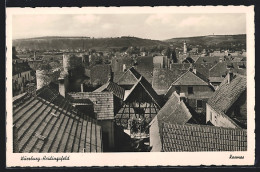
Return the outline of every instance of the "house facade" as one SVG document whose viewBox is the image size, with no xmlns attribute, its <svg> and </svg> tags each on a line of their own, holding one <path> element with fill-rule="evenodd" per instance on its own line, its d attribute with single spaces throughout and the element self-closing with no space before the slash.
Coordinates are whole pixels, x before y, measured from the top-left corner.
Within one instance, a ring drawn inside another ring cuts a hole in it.
<svg viewBox="0 0 260 172">
<path fill-rule="evenodd" d="M 198 113 L 205 113 L 206 109 L 206 103 L 207 101 L 211 96 L 214 92 L 214 89 L 212 85 L 210 85 L 206 78 L 195 70 L 189 69 L 177 79 L 172 83 L 165 96 L 168 99 L 172 94 L 175 90 L 178 94 L 181 94 L 187 98 L 187 103 Z"/>
<path fill-rule="evenodd" d="M 28 83 L 33 79 L 32 76 L 32 70 L 29 66 L 28 63 L 24 62 L 22 63 L 17 63 L 13 64 L 13 72 L 12 76 L 13 90 L 13 96 L 20 94 L 24 92 L 25 92 L 25 88 L 27 83 Z"/>
<path fill-rule="evenodd" d="M 229 73 L 220 85 L 218 89 L 207 102 L 206 121 L 211 123 L 215 126 L 221 127 L 236 128 L 242 128 L 247 129 L 247 109 L 246 86 L 246 77 L 242 75 L 237 74 Z"/>
</svg>

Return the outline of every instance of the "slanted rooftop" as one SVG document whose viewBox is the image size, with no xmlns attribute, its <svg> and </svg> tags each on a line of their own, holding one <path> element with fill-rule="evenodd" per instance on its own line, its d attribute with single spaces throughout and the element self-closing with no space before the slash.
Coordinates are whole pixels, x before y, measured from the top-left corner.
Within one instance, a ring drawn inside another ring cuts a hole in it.
<svg viewBox="0 0 260 172">
<path fill-rule="evenodd" d="M 139 79 L 129 91 L 125 92 L 124 101 L 127 101 L 128 97 L 130 97 L 135 90 L 135 87 L 136 89 L 138 85 L 140 85 L 152 99 L 156 105 L 157 104 L 160 107 L 162 107 L 163 103 L 161 98 L 160 98 L 152 87 L 150 83 L 143 77 L 141 76 Z"/>
<path fill-rule="evenodd" d="M 14 75 L 24 72 L 31 71 L 32 70 L 28 64 L 27 62 L 22 62 L 24 63 L 16 63 L 12 65 L 13 72 L 12 75 Z"/>
<path fill-rule="evenodd" d="M 190 121 L 193 120 L 190 112 L 183 101 L 181 100 L 179 95 L 178 95 L 175 91 L 166 103 L 160 110 L 157 115 L 158 121 L 159 123 L 166 122 L 173 124 L 181 124 L 181 125 L 185 124 Z"/>
<path fill-rule="evenodd" d="M 175 124 L 163 123 L 162 128 L 162 151 L 167 152 L 187 152 L 210 151 L 247 151 L 247 131 L 242 129 L 236 129 L 224 128 L 209 126 L 196 125 L 192 124 L 183 125 Z"/>
<path fill-rule="evenodd" d="M 18 148 L 17 152 L 24 153 L 28 153 L 32 152 L 39 153 L 45 153 L 50 152 L 54 153 L 63 152 L 102 152 L 101 127 L 97 123 L 97 121 L 91 118 L 86 114 L 79 111 L 74 107 L 70 103 L 67 99 L 63 97 L 56 91 L 47 86 L 46 86 L 36 91 L 36 96 L 26 94 L 13 102 L 13 117 L 14 131 L 17 137 L 13 140 L 17 140 Z"/>
<path fill-rule="evenodd" d="M 116 83 L 110 81 L 108 82 L 92 92 L 101 92 L 108 91 L 113 93 L 113 95 L 114 95 L 120 99 L 124 100 L 122 99 L 124 99 L 125 89 L 116 84 Z"/>
<path fill-rule="evenodd" d="M 233 78 L 229 84 L 228 81 L 228 76 L 226 76 L 226 77 L 222 83 L 220 84 L 219 89 L 214 92 L 212 96 L 208 101 L 208 104 L 217 111 L 226 113 L 233 104 L 240 96 L 242 93 L 246 91 L 247 83 L 246 77 L 238 74 L 234 74 Z"/>
<path fill-rule="evenodd" d="M 68 93 L 68 94 L 71 98 L 72 103 L 76 105 L 85 105 L 92 104 L 94 107 L 94 111 L 96 114 L 96 116 L 97 120 L 114 119 L 114 101 L 113 94 L 110 92 L 77 92 L 75 93 Z"/>
</svg>

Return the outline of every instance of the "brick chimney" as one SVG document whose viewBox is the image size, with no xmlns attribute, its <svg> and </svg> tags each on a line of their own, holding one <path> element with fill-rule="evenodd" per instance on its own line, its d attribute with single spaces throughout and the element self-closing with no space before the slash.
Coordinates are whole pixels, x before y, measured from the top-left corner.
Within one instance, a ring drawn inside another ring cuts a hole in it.
<svg viewBox="0 0 260 172">
<path fill-rule="evenodd" d="M 37 90 L 43 87 L 43 86 L 48 85 L 48 82 L 50 82 L 48 77 L 46 76 L 46 72 L 43 70 L 36 70 L 36 76 Z"/>
<path fill-rule="evenodd" d="M 66 72 L 64 71 L 62 72 L 61 73 L 59 79 L 58 77 L 59 85 L 59 90 L 60 96 L 61 94 L 64 98 L 66 95 L 66 94 L 68 83 L 68 76 Z"/>
<path fill-rule="evenodd" d="M 231 70 L 229 70 L 228 74 L 227 78 L 228 76 L 228 83 L 229 85 L 232 81 L 234 77 L 233 71 Z"/>
</svg>

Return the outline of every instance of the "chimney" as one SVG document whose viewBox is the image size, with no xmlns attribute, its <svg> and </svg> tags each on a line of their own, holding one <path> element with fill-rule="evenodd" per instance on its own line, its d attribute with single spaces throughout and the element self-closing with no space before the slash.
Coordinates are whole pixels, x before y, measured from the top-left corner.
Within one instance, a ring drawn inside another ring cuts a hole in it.
<svg viewBox="0 0 260 172">
<path fill-rule="evenodd" d="M 36 60 L 36 51 L 34 51 L 34 60 Z"/>
<path fill-rule="evenodd" d="M 228 84 L 230 84 L 234 77 L 233 71 L 231 70 L 229 70 L 228 75 Z"/>
<path fill-rule="evenodd" d="M 37 90 L 48 84 L 48 82 L 49 82 L 47 77 L 45 75 L 45 71 L 43 70 L 36 70 L 36 78 Z"/>
<path fill-rule="evenodd" d="M 65 54 L 64 52 L 63 57 L 63 68 L 66 73 L 68 73 L 70 66 L 70 55 L 69 54 Z"/>
<path fill-rule="evenodd" d="M 126 66 L 127 65 L 123 64 L 123 72 L 127 71 L 126 70 Z"/>
<path fill-rule="evenodd" d="M 59 90 L 60 96 L 61 94 L 64 98 L 66 95 L 66 94 L 68 82 L 67 76 L 65 72 L 63 72 L 59 75 L 61 76 L 58 78 L 59 84 Z"/>
<path fill-rule="evenodd" d="M 81 87 L 81 92 L 84 92 L 84 87 L 82 86 L 84 86 L 82 82 Z"/>
<path fill-rule="evenodd" d="M 187 50 L 186 41 L 184 41 L 183 53 L 186 54 L 187 52 Z"/>
</svg>

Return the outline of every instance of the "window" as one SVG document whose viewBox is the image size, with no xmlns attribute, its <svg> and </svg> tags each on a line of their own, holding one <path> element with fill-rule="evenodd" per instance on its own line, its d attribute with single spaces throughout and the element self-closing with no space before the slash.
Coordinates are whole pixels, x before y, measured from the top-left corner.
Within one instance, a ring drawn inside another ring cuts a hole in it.
<svg viewBox="0 0 260 172">
<path fill-rule="evenodd" d="M 210 121 L 212 121 L 212 112 L 210 112 Z"/>
<path fill-rule="evenodd" d="M 197 108 L 202 108 L 202 100 L 197 100 Z"/>
<path fill-rule="evenodd" d="M 175 86 L 175 89 L 178 94 L 179 94 L 181 90 L 180 86 Z"/>
<path fill-rule="evenodd" d="M 188 87 L 188 94 L 193 94 L 193 87 Z"/>
</svg>

